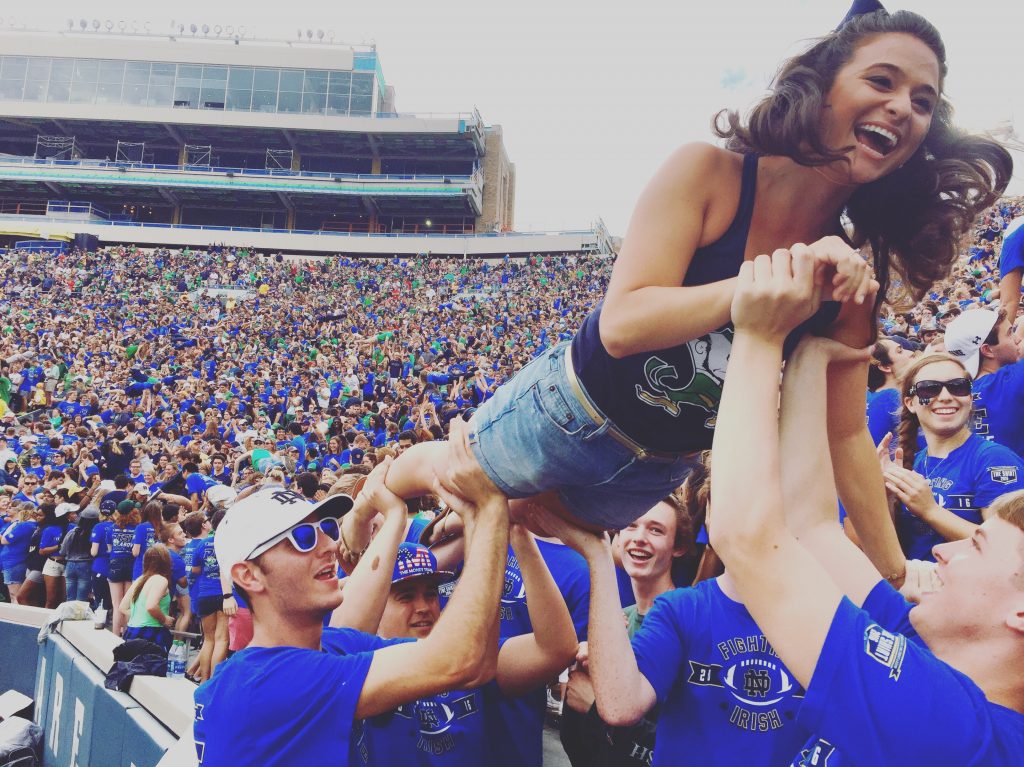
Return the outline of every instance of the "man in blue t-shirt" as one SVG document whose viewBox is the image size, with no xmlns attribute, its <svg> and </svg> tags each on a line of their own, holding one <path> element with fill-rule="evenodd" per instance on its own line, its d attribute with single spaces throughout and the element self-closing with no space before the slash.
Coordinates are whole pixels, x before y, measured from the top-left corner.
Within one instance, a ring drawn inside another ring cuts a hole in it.
<svg viewBox="0 0 1024 767">
<path fill-rule="evenodd" d="M 496 766 L 540 767 L 543 760 L 543 731 L 547 702 L 546 690 L 537 689 L 518 696 L 500 696 L 487 710 L 488 740 L 494 744 L 492 760 Z M 534 541 L 570 615 L 578 641 L 586 641 L 590 591 L 589 574 L 586 562 L 579 554 L 555 539 L 547 540 L 535 537 Z M 510 546 L 507 559 L 499 613 L 499 637 L 503 640 L 532 633 L 534 629 L 531 619 L 524 577 L 518 558 Z M 442 539 L 450 542 L 444 556 L 450 561 L 458 561 L 461 546 L 456 539 L 461 528 L 457 517 L 441 517 L 427 536 L 431 545 Z M 440 585 L 440 604 L 444 606 L 454 587 L 455 581 Z M 406 540 L 421 540 L 422 527 L 411 537 L 407 534 Z M 415 522 L 410 528 L 410 534 L 417 528 Z"/>
<path fill-rule="evenodd" d="M 186 462 L 182 468 L 182 476 L 185 481 L 186 492 L 192 504 L 192 511 L 199 511 L 205 503 L 207 490 L 217 485 L 217 481 L 207 475 L 200 473 L 197 465 L 192 462 Z"/>
<path fill-rule="evenodd" d="M 388 715 L 363 721 L 357 751 L 364 764 L 412 763 L 430 767 L 445 765 L 482 764 L 486 755 L 493 757 L 507 745 L 492 736 L 492 721 L 502 713 L 499 703 L 508 695 L 518 696 L 531 691 L 543 691 L 545 683 L 565 667 L 578 645 L 570 618 L 559 592 L 530 534 L 522 527 L 514 527 L 511 540 L 524 571 L 523 583 L 529 584 L 531 607 L 539 628 L 512 638 L 500 636 L 494 683 L 450 691 L 411 702 Z M 442 613 L 438 591 L 439 574 L 433 554 L 421 544 L 402 543 L 397 549 L 390 590 L 378 631 L 381 636 L 412 638 L 429 636 Z M 405 504 L 395 497 L 400 512 Z"/>
<path fill-rule="evenodd" d="M 241 765 L 349 764 L 350 734 L 354 720 L 375 716 L 417 699 L 487 680 L 494 673 L 489 637 L 496 609 L 508 532 L 507 502 L 496 488 L 481 478 L 463 434 L 457 434 L 450 473 L 443 481 L 449 493 L 459 492 L 466 500 L 459 505 L 473 536 L 464 579 L 447 611 L 427 638 L 415 642 L 382 648 L 382 640 L 350 630 L 323 629 L 323 619 L 342 603 L 337 577 L 337 519 L 351 508 L 351 499 L 336 494 L 313 506 L 299 494 L 281 489 L 265 489 L 232 507 L 218 528 L 215 544 L 218 560 L 251 607 L 254 625 L 252 643 L 219 666 L 214 677 L 196 690 L 194 735 L 200 765 Z M 375 556 L 366 558 L 367 566 L 376 570 Z"/>
<path fill-rule="evenodd" d="M 862 552 L 843 535 L 835 520 L 835 482 L 832 474 L 826 401 L 835 375 L 861 374 L 867 355 L 818 338 L 803 344 L 786 364 L 780 423 L 778 381 L 784 337 L 814 310 L 818 295 L 810 247 L 796 246 L 746 263 L 738 276 L 731 311 L 736 331 L 713 444 L 711 540 L 763 634 L 807 693 L 796 720 L 856 765 L 1019 765 L 1024 741 L 1024 491 L 1004 495 L 990 506 L 992 514 L 970 538 L 935 546 L 939 587 L 911 609 L 897 597 Z M 847 508 L 856 527 L 861 509 Z M 887 579 L 902 580 L 903 573 L 887 573 Z M 836 461 L 849 460 L 837 450 Z"/>
<path fill-rule="evenodd" d="M 952 321 L 947 329 L 945 343 L 948 352 L 962 362 L 974 379 L 973 389 L 974 409 L 973 430 L 984 438 L 1004 445 L 1024 458 L 1024 363 L 1020 357 L 1020 349 L 1013 335 L 1013 319 L 1006 310 L 970 309 Z"/>
</svg>

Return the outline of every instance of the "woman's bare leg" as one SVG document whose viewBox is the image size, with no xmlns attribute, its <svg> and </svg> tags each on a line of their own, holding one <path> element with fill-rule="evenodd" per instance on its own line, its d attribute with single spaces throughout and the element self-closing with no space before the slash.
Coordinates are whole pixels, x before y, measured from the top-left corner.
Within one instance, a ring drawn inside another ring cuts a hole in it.
<svg viewBox="0 0 1024 767">
<path fill-rule="evenodd" d="M 120 582 L 108 581 L 110 587 L 112 610 L 112 624 L 111 631 L 118 637 L 121 637 L 126 620 L 125 614 L 120 611 L 120 605 L 130 585 L 128 582 Z"/>
<path fill-rule="evenodd" d="M 188 595 L 180 595 L 176 596 L 179 612 L 175 627 L 175 630 L 179 632 L 187 632 L 190 623 L 192 615 L 190 607 L 190 600 Z"/>
<path fill-rule="evenodd" d="M 39 588 L 39 584 L 34 581 L 25 580 L 18 593 L 17 603 L 20 605 L 37 606 L 42 606 L 41 600 L 38 598 Z"/>
<path fill-rule="evenodd" d="M 521 512 L 532 506 L 539 506 L 583 529 L 595 532 L 604 532 L 604 528 L 582 520 L 566 507 L 555 490 L 550 490 L 532 497 L 523 499 L 514 499 L 509 501 L 509 513 L 512 520 L 525 526 L 536 535 L 543 537 L 550 537 L 550 533 L 542 529 L 535 529 L 535 521 Z"/>
<path fill-rule="evenodd" d="M 210 615 L 203 617 L 201 622 L 203 637 L 203 643 L 199 655 L 199 670 L 196 678 L 202 683 L 211 677 L 211 663 L 214 652 L 218 619 L 219 611 Z"/>
<path fill-rule="evenodd" d="M 54 609 L 64 601 L 64 580 L 63 576 L 52 576 L 44 575 L 44 580 L 46 595 L 46 600 L 45 607 L 48 609 Z"/>
<path fill-rule="evenodd" d="M 448 445 L 446 441 L 432 441 L 415 445 L 404 452 L 394 462 L 387 471 L 386 485 L 394 494 L 404 499 L 412 498 L 432 493 L 436 471 L 441 471 L 447 463 Z M 377 511 L 357 498 L 354 508 L 342 519 L 342 530 L 343 548 L 357 557 L 366 548 L 372 536 L 372 523 Z"/>
<path fill-rule="evenodd" d="M 386 486 L 399 497 L 410 498 L 433 492 L 434 476 L 444 471 L 448 463 L 448 442 L 434 441 L 416 445 L 406 451 L 394 461 L 387 473 Z M 376 511 L 366 504 L 360 504 L 357 498 L 355 506 L 342 520 L 342 543 L 340 550 L 343 561 L 355 561 L 369 543 L 371 536 L 371 527 Z M 527 499 L 517 499 L 510 501 L 510 515 L 513 520 L 517 520 L 517 510 L 532 504 L 539 504 L 576 525 L 599 533 L 603 529 L 581 520 L 565 507 L 556 491 L 551 490 Z M 539 536 L 547 536 L 547 532 L 540 530 L 530 530 Z M 523 524 L 528 522 L 523 514 Z"/>
<path fill-rule="evenodd" d="M 217 666 L 224 661 L 227 656 L 229 645 L 229 635 L 228 616 L 222 612 L 217 612 L 213 646 L 210 662 L 210 675 L 213 675 Z"/>
</svg>

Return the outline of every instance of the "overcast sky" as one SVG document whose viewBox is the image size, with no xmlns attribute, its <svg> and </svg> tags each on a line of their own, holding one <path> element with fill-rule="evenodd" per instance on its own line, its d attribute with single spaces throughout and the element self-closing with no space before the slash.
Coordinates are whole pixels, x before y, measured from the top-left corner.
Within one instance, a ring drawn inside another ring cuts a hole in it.
<svg viewBox="0 0 1024 767">
<path fill-rule="evenodd" d="M 635 199 L 656 168 L 676 146 L 689 141 L 711 140 L 710 115 L 723 107 L 746 108 L 762 93 L 780 61 L 837 24 L 849 6 L 847 0 L 741 0 L 697 3 L 686 0 L 567 1 L 515 0 L 498 4 L 457 0 L 372 0 L 363 3 L 290 0 L 258 8 L 249 0 L 173 0 L 166 15 L 156 12 L 154 4 L 111 0 L 46 0 L 39 11 L 19 10 L 14 20 L 63 30 L 69 18 L 149 21 L 153 30 L 169 30 L 172 23 L 244 26 L 262 36 L 295 39 L 298 28 L 333 31 L 338 42 L 376 42 L 386 81 L 395 88 L 400 112 L 454 112 L 478 109 L 488 124 L 502 124 L 508 153 L 517 167 L 516 226 L 522 230 L 582 228 L 601 216 L 614 234 L 624 234 Z M 973 130 L 1000 130 L 1016 121 L 1017 131 L 1024 135 L 1024 80 L 1020 39 L 1024 31 L 1024 3 L 1019 0 L 906 0 L 899 6 L 926 15 L 945 36 L 950 72 L 946 87 L 961 126 Z M 1024 170 L 1018 169 L 1009 191 L 1024 195 Z M 1024 154 L 1016 152 L 1015 161 L 1024 169 Z"/>
</svg>

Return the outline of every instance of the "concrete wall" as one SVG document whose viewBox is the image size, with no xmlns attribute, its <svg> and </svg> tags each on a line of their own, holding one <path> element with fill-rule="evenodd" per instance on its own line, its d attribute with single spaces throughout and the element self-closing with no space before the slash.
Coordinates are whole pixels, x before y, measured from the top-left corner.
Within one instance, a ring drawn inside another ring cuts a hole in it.
<svg viewBox="0 0 1024 767">
<path fill-rule="evenodd" d="M 194 684 L 186 681 L 137 676 L 128 694 L 105 689 L 104 677 L 112 662 L 113 648 L 121 642 L 108 631 L 93 629 L 91 622 L 65 622 L 58 633 L 49 636 L 41 646 L 35 641 L 38 625 L 48 619 L 49 611 L 0 605 L 0 691 L 14 688 L 34 698 L 34 719 L 44 731 L 44 767 L 193 767 L 197 763 L 191 732 Z M 26 688 L 27 674 L 33 682 Z"/>
<path fill-rule="evenodd" d="M 500 125 L 486 127 L 485 135 L 485 150 L 482 166 L 484 178 L 483 201 L 482 211 L 477 221 L 477 232 L 508 231 L 514 229 L 515 175 L 515 166 L 510 162 L 503 143 L 503 133 Z"/>
<path fill-rule="evenodd" d="M 162 245 L 174 248 L 215 244 L 286 253 L 377 255 L 382 256 L 423 254 L 480 257 L 500 257 L 508 254 L 594 252 L 598 249 L 598 236 L 592 231 L 549 233 L 510 233 L 490 236 L 386 235 L 346 234 L 297 234 L 285 231 L 266 231 L 241 229 L 172 227 L 165 225 L 138 226 L 70 221 L 53 221 L 40 216 L 0 216 L 0 227 L 6 231 L 23 230 L 27 236 L 46 238 L 52 234 L 86 233 L 96 235 L 102 244 L 136 244 L 142 246 Z"/>
<path fill-rule="evenodd" d="M 244 128 L 248 127 L 339 132 L 371 132 L 375 134 L 399 133 L 454 134 L 463 132 L 467 122 L 466 116 L 423 117 L 402 115 L 390 118 L 362 116 L 300 114 L 289 114 L 134 106 L 130 107 L 119 105 L 117 117 L 126 121 L 178 125 L 211 125 Z M 111 120 L 113 116 L 107 105 L 10 101 L 0 101 L 0 116 L 9 118 L 30 117 L 60 120 Z"/>
<path fill-rule="evenodd" d="M 0 693 L 12 689 L 31 697 L 36 689 L 36 675 L 37 669 L 35 661 L 38 651 L 36 639 L 39 629 L 49 615 L 49 611 L 4 604 L 0 604 L 0 674 Z"/>
</svg>

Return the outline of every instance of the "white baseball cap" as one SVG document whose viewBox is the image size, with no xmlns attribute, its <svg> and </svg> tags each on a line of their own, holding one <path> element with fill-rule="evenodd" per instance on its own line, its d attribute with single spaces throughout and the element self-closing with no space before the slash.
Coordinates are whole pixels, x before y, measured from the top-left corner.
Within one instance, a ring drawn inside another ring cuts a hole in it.
<svg viewBox="0 0 1024 767">
<path fill-rule="evenodd" d="M 945 347 L 948 353 L 961 361 L 972 378 L 977 376 L 980 364 L 980 347 L 996 325 L 999 316 L 997 312 L 981 308 L 967 310 L 947 325 L 945 336 Z"/>
<path fill-rule="evenodd" d="M 72 512 L 78 512 L 79 508 L 78 504 L 65 502 L 57 505 L 54 510 L 54 515 L 58 518 L 62 517 Z"/>
<path fill-rule="evenodd" d="M 211 505 L 218 507 L 222 504 L 229 504 L 234 501 L 238 494 L 234 488 L 221 484 L 217 484 L 208 488 L 206 492 L 206 496 Z"/>
<path fill-rule="evenodd" d="M 342 494 L 333 495 L 316 504 L 311 504 L 307 498 L 296 492 L 280 488 L 267 488 L 248 497 L 232 506 L 219 524 L 215 536 L 215 551 L 220 567 L 229 570 L 236 563 L 247 561 L 258 548 L 313 514 L 319 518 L 332 517 L 339 518 L 352 509 L 353 503 L 352 497 Z"/>
</svg>

